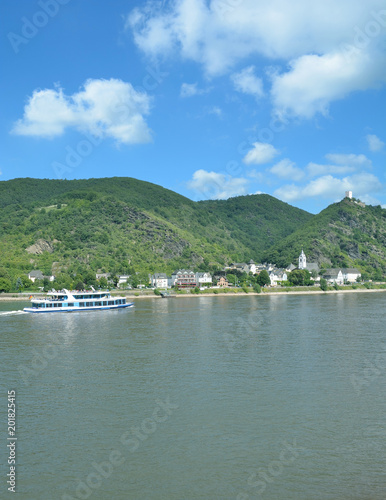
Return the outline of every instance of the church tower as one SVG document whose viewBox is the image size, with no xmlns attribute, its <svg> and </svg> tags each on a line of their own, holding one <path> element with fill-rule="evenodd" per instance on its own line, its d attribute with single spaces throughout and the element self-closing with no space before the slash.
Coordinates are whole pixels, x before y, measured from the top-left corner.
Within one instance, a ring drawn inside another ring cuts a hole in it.
<svg viewBox="0 0 386 500">
<path fill-rule="evenodd" d="M 306 256 L 302 248 L 302 251 L 299 257 L 299 263 L 298 268 L 301 269 L 306 269 L 307 265 L 306 260 Z"/>
</svg>

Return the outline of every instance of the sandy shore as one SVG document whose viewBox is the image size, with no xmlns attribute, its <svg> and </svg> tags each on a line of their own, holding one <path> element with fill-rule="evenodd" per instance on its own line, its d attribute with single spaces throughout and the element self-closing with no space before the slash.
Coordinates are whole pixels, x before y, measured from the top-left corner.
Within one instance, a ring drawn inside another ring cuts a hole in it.
<svg viewBox="0 0 386 500">
<path fill-rule="evenodd" d="M 259 293 L 254 292 L 244 293 L 234 293 L 230 292 L 224 293 L 207 293 L 197 294 L 193 293 L 189 294 L 179 294 L 171 295 L 171 298 L 191 298 L 214 297 L 237 297 L 260 296 L 295 295 L 313 295 L 328 294 L 351 293 L 369 293 L 386 292 L 386 289 L 361 289 L 335 290 L 323 291 L 319 289 L 314 290 L 300 291 L 266 291 Z M 32 295 L 37 298 L 46 296 L 43 294 L 4 294 L 0 294 L 0 301 L 24 301 L 29 302 L 29 297 Z M 141 294 L 137 296 L 126 294 L 122 291 L 120 295 L 126 296 L 126 298 L 131 300 L 144 299 L 162 299 L 162 296 Z M 119 293 L 114 292 L 113 295 L 117 295 Z"/>
</svg>

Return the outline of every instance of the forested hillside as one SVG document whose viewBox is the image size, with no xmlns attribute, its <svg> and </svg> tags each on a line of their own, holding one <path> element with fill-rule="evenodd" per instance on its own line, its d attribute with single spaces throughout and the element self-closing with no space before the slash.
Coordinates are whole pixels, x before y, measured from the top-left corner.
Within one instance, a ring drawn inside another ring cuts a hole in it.
<svg viewBox="0 0 386 500">
<path fill-rule="evenodd" d="M 313 217 L 301 227 L 286 238 L 274 245 L 264 253 L 263 259 L 274 262 L 284 266 L 291 262 L 296 262 L 299 252 L 299 248 L 303 247 L 309 261 L 316 261 L 323 267 L 358 267 L 370 277 L 380 280 L 386 273 L 386 210 L 378 206 L 364 206 L 356 200 L 346 198 L 339 202 L 331 205 L 321 212 Z"/>
<path fill-rule="evenodd" d="M 231 262 L 253 259 L 258 262 L 270 246 L 277 243 L 310 220 L 313 216 L 267 195 L 254 195 L 234 198 L 224 201 L 194 202 L 176 193 L 153 184 L 130 178 L 115 178 L 80 180 L 43 180 L 26 178 L 0 182 L 0 269 L 12 276 L 38 268 L 46 274 L 62 271 L 70 272 L 101 271 L 116 273 L 171 271 L 180 267 L 191 267 L 204 270 L 220 268 Z"/>
</svg>

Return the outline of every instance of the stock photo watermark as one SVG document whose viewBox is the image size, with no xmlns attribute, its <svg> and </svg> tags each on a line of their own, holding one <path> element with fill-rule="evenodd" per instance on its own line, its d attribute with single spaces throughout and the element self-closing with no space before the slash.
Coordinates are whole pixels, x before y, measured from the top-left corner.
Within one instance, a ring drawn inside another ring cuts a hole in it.
<svg viewBox="0 0 386 500">
<path fill-rule="evenodd" d="M 358 396 L 362 393 L 363 388 L 367 387 L 378 379 L 385 373 L 386 367 L 386 344 L 381 344 L 381 348 L 383 352 L 377 353 L 371 361 L 367 359 L 363 360 L 365 365 L 360 374 L 351 374 L 350 379 L 351 383 L 355 391 Z"/>
<path fill-rule="evenodd" d="M 262 495 L 270 484 L 271 484 L 284 472 L 285 468 L 291 466 L 300 455 L 301 452 L 306 451 L 306 448 L 299 446 L 294 438 L 292 444 L 286 441 L 282 442 L 282 449 L 277 460 L 272 461 L 264 468 L 260 468 L 248 476 L 247 483 L 248 487 L 252 490 L 250 493 L 243 491 L 237 495 L 236 500 L 247 500 L 251 498 L 251 495 Z"/>
<path fill-rule="evenodd" d="M 372 19 L 366 22 L 365 26 L 359 27 L 357 24 L 354 28 L 354 36 L 351 43 L 341 43 L 339 47 L 347 61 L 351 59 L 354 55 L 358 55 L 359 52 L 367 48 L 371 42 L 373 40 L 382 34 L 382 28 L 386 28 L 386 10 L 380 10 L 379 12 L 371 11 L 370 14 Z"/>
<path fill-rule="evenodd" d="M 234 12 L 235 8 L 239 6 L 243 3 L 244 0 L 218 0 L 214 2 L 213 3 L 213 10 L 223 19 L 227 17 Z"/>
<path fill-rule="evenodd" d="M 39 0 L 37 3 L 40 8 L 29 18 L 24 15 L 21 19 L 21 26 L 17 33 L 13 32 L 8 32 L 7 37 L 15 53 L 18 54 L 21 48 L 29 43 L 38 33 L 44 27 L 58 14 L 62 6 L 68 4 L 71 0 Z"/>
<path fill-rule="evenodd" d="M 20 376 L 24 383 L 27 387 L 31 384 L 31 380 L 35 378 L 44 370 L 48 367 L 49 363 L 56 359 L 59 354 L 64 347 L 63 341 L 68 340 L 68 334 L 53 333 L 55 334 L 50 334 L 50 341 L 40 350 L 33 348 L 31 351 L 32 356 L 30 361 L 27 366 L 24 364 L 17 367 Z"/>
<path fill-rule="evenodd" d="M 74 496 L 66 493 L 62 495 L 61 500 L 87 500 L 102 484 L 104 479 L 108 479 L 113 473 L 118 468 L 127 460 L 126 452 L 134 453 L 139 449 L 142 443 L 155 433 L 159 425 L 166 422 L 173 413 L 180 406 L 170 402 L 170 396 L 164 400 L 156 399 L 156 406 L 150 417 L 143 419 L 140 425 L 122 433 L 119 439 L 120 447 L 123 447 L 123 452 L 117 448 L 113 449 L 106 460 L 99 463 L 94 461 L 91 464 L 92 469 L 84 480 L 77 479 L 77 484 L 75 488 Z"/>
<path fill-rule="evenodd" d="M 259 333 L 261 327 L 266 324 L 267 320 L 263 313 L 257 310 L 245 317 L 239 317 L 236 322 L 236 328 L 232 331 L 228 331 L 223 333 L 223 337 L 226 344 L 229 352 L 233 353 L 237 347 L 241 347 L 248 339 L 255 335 Z"/>
<path fill-rule="evenodd" d="M 7 440 L 7 459 L 8 471 L 6 475 L 7 490 L 12 493 L 16 493 L 16 456 L 17 452 L 16 447 L 17 440 L 16 431 L 16 391 L 13 389 L 7 392 Z"/>
</svg>

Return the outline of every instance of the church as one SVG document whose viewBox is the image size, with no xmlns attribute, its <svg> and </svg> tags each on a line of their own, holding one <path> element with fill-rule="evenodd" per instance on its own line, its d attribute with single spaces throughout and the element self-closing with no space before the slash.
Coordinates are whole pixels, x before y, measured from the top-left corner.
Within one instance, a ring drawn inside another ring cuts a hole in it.
<svg viewBox="0 0 386 500">
<path fill-rule="evenodd" d="M 312 262 L 307 263 L 307 258 L 302 248 L 301 255 L 300 253 L 299 257 L 298 269 L 304 269 L 310 272 L 315 271 L 319 274 L 319 267 L 317 263 L 310 263 Z"/>
</svg>

